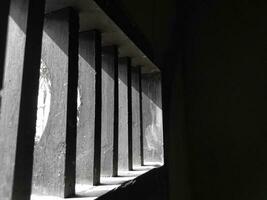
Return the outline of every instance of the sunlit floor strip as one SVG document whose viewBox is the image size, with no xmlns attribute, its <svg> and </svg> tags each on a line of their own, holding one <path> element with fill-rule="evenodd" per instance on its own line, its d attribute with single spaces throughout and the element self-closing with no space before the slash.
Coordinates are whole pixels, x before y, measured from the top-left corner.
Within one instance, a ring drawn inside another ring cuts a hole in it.
<svg viewBox="0 0 267 200">
<path fill-rule="evenodd" d="M 75 188 L 76 192 L 76 196 L 71 198 L 67 198 L 67 199 L 74 200 L 93 200 L 118 187 L 123 183 L 131 180 L 145 173 L 154 168 L 160 166 L 159 165 L 151 164 L 144 166 L 134 166 L 134 169 L 131 171 L 120 171 L 118 176 L 116 177 L 101 177 L 101 184 L 97 186 L 85 185 L 81 185 L 77 184 Z M 31 200 L 62 200 L 63 198 L 56 197 L 52 196 L 47 196 L 31 195 Z"/>
</svg>

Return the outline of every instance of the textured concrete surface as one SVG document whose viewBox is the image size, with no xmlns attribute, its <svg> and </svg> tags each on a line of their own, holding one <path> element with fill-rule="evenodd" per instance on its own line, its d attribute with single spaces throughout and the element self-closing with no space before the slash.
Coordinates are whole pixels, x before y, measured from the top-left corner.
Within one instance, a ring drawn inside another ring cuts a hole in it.
<svg viewBox="0 0 267 200">
<path fill-rule="evenodd" d="M 129 165 L 128 159 L 129 161 L 128 144 L 128 93 L 128 69 L 130 66 L 130 58 L 122 58 L 119 60 L 118 71 L 119 91 L 119 119 L 118 148 L 118 166 L 119 170 L 127 170 L 129 169 Z"/>
<path fill-rule="evenodd" d="M 162 104 L 161 84 L 161 77 L 159 73 L 152 74 L 142 74 L 142 97 L 143 119 L 143 130 L 144 152 L 144 163 L 149 162 L 163 162 L 163 134 L 162 107 L 161 102 Z"/>
<path fill-rule="evenodd" d="M 96 76 L 98 76 L 96 68 L 101 68 L 100 64 L 99 59 L 101 59 L 101 51 L 97 51 L 101 48 L 100 33 L 96 31 L 89 31 L 80 33 L 79 40 L 79 72 L 78 89 L 79 93 L 78 98 L 77 129 L 77 141 L 76 168 L 76 184 L 87 184 L 94 185 L 94 178 L 99 180 L 99 174 L 100 170 L 94 162 L 94 159 L 98 152 L 102 148 L 99 146 L 95 146 L 95 141 L 99 138 L 95 138 L 101 133 L 95 127 L 95 119 L 98 119 L 95 117 L 96 103 L 96 93 L 100 93 L 101 91 L 96 90 Z"/>
<path fill-rule="evenodd" d="M 23 1 L 15 0 L 4 1 L 0 8 L 1 16 L 0 31 L 1 29 L 0 40 L 0 96 L 0 100 L 2 105 L 0 113 L 0 155 L 1 159 L 0 172 L 0 197 L 2 200 L 19 199 L 24 200 L 29 198 L 31 190 L 31 183 L 35 127 L 37 102 L 38 84 L 41 49 L 41 37 L 43 21 L 44 7 L 44 0 L 39 2 L 28 0 Z M 5 51 L 5 63 L 4 60 L 4 49 Z M 10 7 L 8 8 L 10 2 Z"/>
<path fill-rule="evenodd" d="M 38 194 L 43 194 L 64 197 L 74 194 L 75 186 L 75 163 L 76 141 L 76 128 L 77 96 L 78 62 L 78 18 L 75 12 L 71 9 L 65 9 L 47 15 L 45 19 L 43 38 L 42 55 L 42 59 L 48 68 L 51 85 L 51 106 L 47 124 L 43 134 L 39 142 L 35 144 L 34 161 L 33 188 L 33 193 Z"/>
<path fill-rule="evenodd" d="M 115 96 L 115 70 L 118 70 L 118 66 L 117 49 L 115 46 L 110 46 L 103 48 L 102 57 L 102 115 L 101 138 L 101 176 L 111 176 L 116 175 L 117 172 L 113 169 L 117 166 L 117 161 L 114 162 L 115 153 L 116 149 L 115 142 L 113 142 L 117 139 L 115 136 L 115 121 L 116 123 L 115 116 L 115 100 L 119 98 Z"/>
</svg>

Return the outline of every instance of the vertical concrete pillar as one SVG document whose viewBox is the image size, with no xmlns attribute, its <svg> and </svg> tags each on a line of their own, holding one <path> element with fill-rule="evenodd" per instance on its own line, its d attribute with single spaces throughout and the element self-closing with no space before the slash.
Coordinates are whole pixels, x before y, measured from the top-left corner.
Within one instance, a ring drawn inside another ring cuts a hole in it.
<svg viewBox="0 0 267 200">
<path fill-rule="evenodd" d="M 140 112 L 139 110 L 140 118 L 140 156 L 141 166 L 145 165 L 144 164 L 144 141 L 143 124 L 143 113 L 142 96 L 143 96 L 142 93 L 142 69 L 143 68 L 139 67 L 139 72 L 138 70 L 139 76 L 139 96 Z"/>
<path fill-rule="evenodd" d="M 51 84 L 50 88 L 51 92 L 51 97 L 50 110 L 48 120 L 42 136 L 35 146 L 34 163 L 33 192 L 36 194 L 49 195 L 63 197 L 67 197 L 74 194 L 75 190 L 75 169 L 76 145 L 77 101 L 78 63 L 78 14 L 70 8 L 66 8 L 58 11 L 53 12 L 47 15 L 45 20 L 43 36 L 42 59 L 47 67 L 48 78 Z"/>
<path fill-rule="evenodd" d="M 129 163 L 128 142 L 128 68 L 130 68 L 130 58 L 120 58 L 119 60 L 118 71 L 119 91 L 119 128 L 118 153 L 118 162 L 119 170 L 123 171 L 125 170 L 129 170 Z"/>
<path fill-rule="evenodd" d="M 79 38 L 79 69 L 78 92 L 78 106 L 77 137 L 77 141 L 76 172 L 76 184 L 84 184 L 95 185 L 99 183 L 100 179 L 100 156 L 101 146 L 99 142 L 95 142 L 95 140 L 100 140 L 101 133 L 99 128 L 96 128 L 96 124 L 100 124 L 102 119 L 95 116 L 98 115 L 99 109 L 95 106 L 99 106 L 101 110 L 100 103 L 96 104 L 96 94 L 101 93 L 101 89 L 97 85 L 96 78 L 100 75 L 99 73 L 101 70 L 101 33 L 97 31 L 89 31 L 80 33 Z M 98 122 L 95 120 L 99 120 Z"/>
<path fill-rule="evenodd" d="M 136 166 L 141 165 L 141 141 L 140 139 L 141 135 L 140 116 L 140 71 L 140 67 L 133 67 L 132 70 L 132 136 L 133 162 L 133 167 Z"/>
<path fill-rule="evenodd" d="M 1 2 L 0 13 L 0 20 L 1 18 L 0 25 L 0 62 L 0 90 L 1 92 L 3 82 L 4 61 L 5 59 L 6 42 L 7 28 L 8 24 L 9 8 L 10 4 L 10 0 L 5 0 Z M 1 108 L 1 93 L 0 94 L 0 110 Z"/>
<path fill-rule="evenodd" d="M 0 26 L 1 30 L 0 38 L 0 88 L 2 99 L 2 105 L 0 112 L 0 155 L 1 159 L 0 172 L 0 198 L 3 200 L 24 200 L 29 199 L 31 191 L 31 186 L 34 140 L 37 102 L 38 84 L 41 49 L 42 32 L 44 11 L 44 0 L 39 1 L 29 0 L 20 1 L 20 0 L 7 1 L 1 2 L 0 14 L 1 18 Z"/>
<path fill-rule="evenodd" d="M 118 167 L 118 80 L 117 82 L 118 74 L 118 52 L 117 47 L 113 46 L 103 47 L 102 58 L 102 115 L 101 138 L 101 176 L 116 176 Z"/>
<path fill-rule="evenodd" d="M 130 66 L 129 65 L 127 74 L 128 80 L 128 114 L 128 162 L 129 170 L 132 170 L 133 168 L 133 149 L 132 134 L 133 130 L 132 125 L 132 91 L 132 67 Z"/>
<path fill-rule="evenodd" d="M 161 76 L 159 72 L 155 73 L 149 74 L 142 74 L 142 98 L 143 118 L 144 152 L 144 160 L 145 164 L 155 163 L 159 164 L 163 163 L 163 136 L 162 107 L 161 80 Z"/>
<path fill-rule="evenodd" d="M 101 140 L 102 114 L 102 52 L 101 39 L 97 40 L 99 44 L 96 44 L 96 50 L 97 54 L 100 58 L 96 60 L 96 63 L 96 64 L 100 66 L 95 68 L 96 73 L 95 90 L 95 133 L 94 148 L 95 146 L 94 155 L 94 169 L 93 184 L 96 185 L 100 184 L 101 166 Z"/>
</svg>

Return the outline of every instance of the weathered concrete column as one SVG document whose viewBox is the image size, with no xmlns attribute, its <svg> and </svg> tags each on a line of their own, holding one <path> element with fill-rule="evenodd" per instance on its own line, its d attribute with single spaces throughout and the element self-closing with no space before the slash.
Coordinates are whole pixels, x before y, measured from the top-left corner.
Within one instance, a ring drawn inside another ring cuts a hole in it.
<svg viewBox="0 0 267 200">
<path fill-rule="evenodd" d="M 124 170 L 129 170 L 129 163 L 128 142 L 128 91 L 128 73 L 130 66 L 131 61 L 130 58 L 120 58 L 119 60 L 118 71 L 119 91 L 119 130 L 118 153 L 118 164 L 119 170 L 123 171 Z"/>
<path fill-rule="evenodd" d="M 1 19 L 0 26 L 0 81 L 4 85 L 0 84 L 0 90 L 2 98 L 2 105 L 0 112 L 0 155 L 1 159 L 0 172 L 0 198 L 3 200 L 24 200 L 29 199 L 31 191 L 31 185 L 34 141 L 37 100 L 39 71 L 41 50 L 42 31 L 44 11 L 44 0 L 37 1 L 33 0 L 25 0 L 23 1 L 17 0 L 5 1 L 1 2 L 0 15 Z"/>
<path fill-rule="evenodd" d="M 43 38 L 42 55 L 42 59 L 47 68 L 47 79 L 49 79 L 51 97 L 50 110 L 46 126 L 40 140 L 36 142 L 35 148 L 34 161 L 33 193 L 37 194 L 48 195 L 63 197 L 67 197 L 75 193 L 75 168 L 76 146 L 77 100 L 78 64 L 78 14 L 70 8 L 66 8 L 58 11 L 53 12 L 47 15 L 45 19 Z"/>
<path fill-rule="evenodd" d="M 144 152 L 144 163 L 156 163 L 158 164 L 163 163 L 163 134 L 162 113 L 161 78 L 160 73 L 156 73 L 148 74 L 142 74 L 142 98 L 143 118 Z"/>
<path fill-rule="evenodd" d="M 142 93 L 142 69 L 140 66 L 138 71 L 139 75 L 139 96 L 140 112 L 139 110 L 140 118 L 140 156 L 141 166 L 145 165 L 144 164 L 144 141 L 143 124 L 143 113 L 142 96 L 143 96 Z"/>
<path fill-rule="evenodd" d="M 84 184 L 95 185 L 100 183 L 100 167 L 101 137 L 101 62 L 101 33 L 97 31 L 88 31 L 80 33 L 79 40 L 79 66 L 78 97 L 78 111 L 77 134 L 77 145 L 76 168 L 76 184 Z"/>
<path fill-rule="evenodd" d="M 132 135 L 133 163 L 133 169 L 134 167 L 135 166 L 140 166 L 141 164 L 141 139 L 140 141 L 141 135 L 140 116 L 140 67 L 133 67 L 132 70 L 132 87 L 131 85 L 132 91 Z"/>
<path fill-rule="evenodd" d="M 128 111 L 128 162 L 129 170 L 132 170 L 133 168 L 133 149 L 132 134 L 133 130 L 132 125 L 132 91 L 132 66 L 128 67 L 127 77 L 128 77 Z"/>
<path fill-rule="evenodd" d="M 113 46 L 103 47 L 102 58 L 102 115 L 101 138 L 101 176 L 116 176 L 118 169 L 118 80 L 117 82 L 118 74 L 118 52 L 117 47 Z"/>
</svg>

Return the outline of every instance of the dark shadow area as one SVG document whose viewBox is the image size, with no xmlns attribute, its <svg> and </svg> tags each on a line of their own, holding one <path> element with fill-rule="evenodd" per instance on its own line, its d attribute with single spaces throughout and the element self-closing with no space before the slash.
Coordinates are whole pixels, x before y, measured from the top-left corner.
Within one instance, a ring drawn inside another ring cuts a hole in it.
<svg viewBox="0 0 267 200">
<path fill-rule="evenodd" d="M 119 187 L 98 198 L 98 200 L 118 200 L 122 199 L 133 200 L 139 199 L 144 200 L 167 200 L 166 195 L 167 195 L 166 180 L 166 171 L 165 167 L 159 167 L 161 168 L 154 169 L 130 181 L 124 183 Z"/>
<path fill-rule="evenodd" d="M 171 51 L 166 56 L 166 69 L 164 69 L 164 107 L 166 123 L 168 130 L 164 132 L 168 135 L 168 158 L 171 195 L 174 199 L 179 199 L 216 200 L 232 199 L 255 200 L 262 200 L 266 198 L 267 173 L 266 144 L 266 64 L 266 9 L 267 5 L 265 1 L 256 1 L 250 2 L 246 1 L 224 0 L 193 1 L 177 2 L 177 24 L 173 25 L 173 36 L 170 42 Z"/>
</svg>

